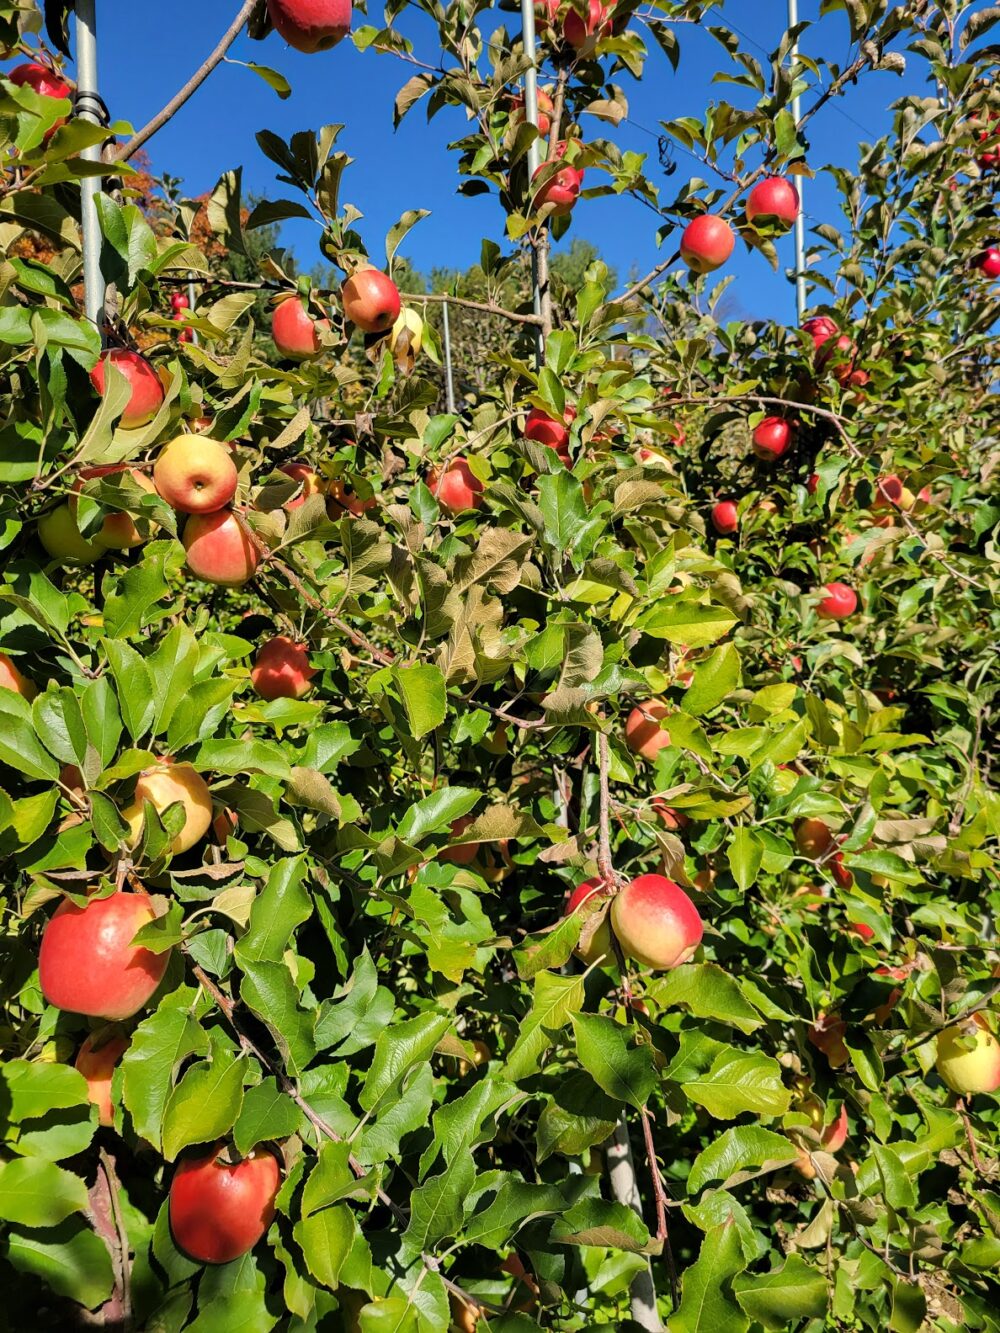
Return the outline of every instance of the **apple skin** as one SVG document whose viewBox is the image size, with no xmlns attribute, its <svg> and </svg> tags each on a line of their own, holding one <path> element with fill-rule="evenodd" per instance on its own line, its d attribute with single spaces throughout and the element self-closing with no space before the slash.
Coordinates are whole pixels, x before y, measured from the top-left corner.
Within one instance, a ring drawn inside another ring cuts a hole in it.
<svg viewBox="0 0 1000 1333">
<path fill-rule="evenodd" d="M 826 853 L 834 843 L 833 834 L 825 822 L 817 818 L 803 818 L 796 824 L 794 833 L 795 843 L 800 854 L 814 860 Z"/>
<path fill-rule="evenodd" d="M 214 584 L 231 587 L 240 587 L 256 573 L 259 557 L 258 550 L 237 515 L 229 508 L 212 513 L 191 515 L 186 522 L 183 533 L 183 542 L 187 555 L 187 567 L 192 574 Z"/>
<path fill-rule="evenodd" d="M 713 508 L 711 512 L 711 520 L 716 532 L 722 535 L 730 535 L 736 532 L 739 526 L 737 507 L 733 501 L 720 501 Z"/>
<path fill-rule="evenodd" d="M 64 99 L 73 97 L 73 87 L 50 68 L 37 62 L 29 62 L 16 67 L 4 76 L 17 86 L 27 86 L 41 96 L 57 99 Z"/>
<path fill-rule="evenodd" d="M 772 462 L 782 457 L 790 447 L 794 436 L 794 428 L 790 422 L 777 416 L 770 416 L 763 419 L 753 431 L 752 446 L 755 456 L 763 462 Z"/>
<path fill-rule="evenodd" d="M 344 314 L 348 320 L 366 333 L 380 333 L 391 330 L 401 312 L 401 299 L 397 286 L 387 274 L 373 267 L 360 270 L 351 276 L 344 284 L 341 292 Z"/>
<path fill-rule="evenodd" d="M 1000 1089 L 1000 1043 L 990 1030 L 987 1020 L 981 1012 L 976 1012 L 970 1019 L 945 1029 L 936 1038 L 936 1066 L 938 1074 L 951 1090 L 962 1096 L 993 1092 Z"/>
<path fill-rule="evenodd" d="M 531 200 L 531 209 L 538 211 L 547 205 L 551 207 L 551 215 L 557 217 L 569 215 L 578 201 L 584 177 L 583 171 L 571 165 L 567 164 L 550 174 L 533 193 Z M 550 162 L 542 162 L 532 174 L 532 183 L 550 168 Z M 566 149 L 563 143 L 562 152 L 558 154 L 561 158 Z"/>
<path fill-rule="evenodd" d="M 812 473 L 809 477 L 806 483 L 806 489 L 808 494 L 812 496 L 816 494 L 818 490 L 820 482 L 820 477 L 818 473 Z"/>
<path fill-rule="evenodd" d="M 276 1196 L 281 1182 L 280 1170 L 275 1156 L 263 1149 L 253 1151 L 236 1166 L 219 1159 L 222 1143 L 215 1143 L 206 1154 L 184 1159 L 176 1169 L 169 1191 L 169 1218 L 173 1238 L 180 1249 L 199 1262 L 217 1264 L 227 1263 L 249 1252 L 266 1233 L 274 1217 Z"/>
<path fill-rule="evenodd" d="M 703 922 L 693 902 L 681 887 L 662 875 L 644 874 L 631 881 L 613 900 L 611 908 L 612 926 L 624 953 L 640 964 L 658 970 L 669 970 L 689 960 L 701 943 L 703 932 Z"/>
<path fill-rule="evenodd" d="M 334 478 L 329 483 L 327 490 L 327 512 L 330 519 L 337 520 L 347 514 L 353 517 L 359 517 L 376 506 L 377 501 L 373 495 L 364 500 L 357 494 L 349 480 L 342 478 Z"/>
<path fill-rule="evenodd" d="M 634 753 L 650 762 L 654 762 L 660 750 L 668 747 L 671 743 L 669 732 L 659 724 L 673 711 L 666 703 L 658 700 L 649 700 L 637 706 L 630 712 L 625 725 L 625 739 L 627 747 Z"/>
<path fill-rule="evenodd" d="M 159 985 L 169 962 L 170 950 L 158 954 L 130 944 L 137 931 L 155 918 L 152 902 L 147 894 L 120 891 L 102 899 L 92 899 L 82 909 L 67 898 L 51 917 L 44 930 L 39 955 L 39 980 L 46 1001 L 59 1009 L 109 1020 L 121 1020 L 131 1017 L 147 1003 Z"/>
<path fill-rule="evenodd" d="M 19 694 L 28 701 L 32 700 L 38 692 L 38 688 L 36 684 L 20 672 L 11 658 L 5 653 L 0 652 L 0 688 L 7 689 Z"/>
<path fill-rule="evenodd" d="M 752 188 L 746 202 L 746 218 L 752 224 L 759 219 L 770 225 L 781 225 L 786 230 L 797 220 L 800 206 L 798 191 L 792 183 L 784 178 L 771 176 L 759 182 Z"/>
<path fill-rule="evenodd" d="M 163 402 L 164 390 L 162 382 L 150 363 L 138 353 L 126 348 L 115 348 L 103 352 L 97 364 L 90 373 L 92 384 L 102 397 L 105 390 L 105 364 L 109 359 L 118 371 L 130 382 L 132 393 L 120 419 L 120 426 L 126 429 L 134 429 L 147 424 L 153 419 Z"/>
<path fill-rule="evenodd" d="M 176 437 L 162 448 L 154 465 L 153 476 L 155 487 L 161 498 L 179 512 L 189 514 L 213 513 L 228 505 L 235 494 L 238 482 L 237 469 L 230 452 L 216 441 L 198 435 L 187 434 Z"/>
<path fill-rule="evenodd" d="M 470 842 L 444 848 L 436 854 L 436 859 L 458 865 L 470 865 L 476 860 L 481 844 Z M 452 838 L 458 838 L 474 821 L 474 816 L 470 814 L 458 818 L 451 823 L 449 832 Z"/>
<path fill-rule="evenodd" d="M 588 966 L 602 957 L 606 963 L 613 963 L 615 958 L 607 917 L 594 933 L 588 947 L 577 946 L 574 952 Z M 579 909 L 585 903 L 594 905 L 609 896 L 609 891 L 603 886 L 600 877 L 593 877 L 579 884 L 567 900 L 564 914 L 568 916 Z"/>
<path fill-rule="evenodd" d="M 399 315 L 392 326 L 390 340 L 394 355 L 398 357 L 408 354 L 411 359 L 415 359 L 422 349 L 424 332 L 424 321 L 415 309 L 408 307 L 402 307 Z M 407 341 L 403 342 L 404 335 L 408 336 Z"/>
<path fill-rule="evenodd" d="M 87 1082 L 89 1099 L 98 1109 L 99 1123 L 104 1126 L 112 1126 L 114 1119 L 114 1108 L 111 1096 L 111 1084 L 114 1071 L 121 1057 L 130 1044 L 128 1037 L 112 1034 L 95 1049 L 95 1042 L 101 1037 L 102 1033 L 94 1033 L 86 1038 L 77 1055 L 74 1066 L 83 1076 Z"/>
<path fill-rule="evenodd" d="M 856 592 L 843 582 L 832 582 L 825 585 L 822 590 L 824 594 L 817 606 L 817 612 L 821 617 L 842 621 L 848 618 L 857 610 L 858 602 Z"/>
<path fill-rule="evenodd" d="M 680 252 L 682 260 L 696 273 L 703 274 L 717 270 L 731 257 L 735 246 L 735 235 L 730 226 L 720 217 L 710 214 L 702 214 L 691 221 L 686 227 L 681 237 Z"/>
<path fill-rule="evenodd" d="M 51 558 L 66 563 L 83 565 L 92 563 L 106 553 L 106 546 L 81 536 L 68 501 L 47 512 L 38 519 L 37 534 L 42 545 Z"/>
<path fill-rule="evenodd" d="M 837 337 L 839 333 L 839 327 L 833 319 L 827 316 L 815 316 L 805 321 L 801 327 L 803 332 L 809 334 L 817 350 L 831 339 Z"/>
<path fill-rule="evenodd" d="M 132 515 L 125 511 L 106 515 L 101 527 L 93 539 L 94 543 L 108 549 L 131 549 L 143 543 L 145 537 L 138 527 Z M 113 481 L 127 474 L 132 482 L 148 493 L 155 494 L 156 489 L 152 481 L 142 472 L 116 464 L 82 469 L 78 475 L 79 479 L 73 489 L 79 491 L 84 481 L 95 478 L 103 478 Z M 77 506 L 76 499 L 70 498 L 70 508 L 75 522 Z"/>
<path fill-rule="evenodd" d="M 318 355 L 323 349 L 317 333 L 330 329 L 329 320 L 315 320 L 305 308 L 301 298 L 293 295 L 285 298 L 277 305 L 272 318 L 272 337 L 280 354 L 289 359 L 303 360 Z"/>
<path fill-rule="evenodd" d="M 432 468 L 427 477 L 427 485 L 441 507 L 451 514 L 481 508 L 484 484 L 475 476 L 465 458 L 460 456 L 451 460 L 443 473 L 437 468 Z"/>
<path fill-rule="evenodd" d="M 274 28 L 289 45 L 302 53 L 313 54 L 328 50 L 340 42 L 350 31 L 352 18 L 352 0 L 267 0 L 267 9 Z"/>
<path fill-rule="evenodd" d="M 849 1061 L 849 1054 L 844 1039 L 847 1028 L 846 1023 L 835 1014 L 829 1015 L 821 1013 L 817 1017 L 816 1023 L 807 1030 L 807 1038 L 812 1045 L 825 1054 L 831 1067 L 841 1067 Z"/>
<path fill-rule="evenodd" d="M 311 690 L 311 678 L 317 673 L 308 663 L 309 652 L 308 645 L 297 642 L 287 636 L 279 635 L 262 645 L 256 657 L 254 666 L 251 671 L 251 680 L 258 695 L 265 700 L 284 698 L 300 699 Z"/>
<path fill-rule="evenodd" d="M 611 26 L 609 12 L 600 0 L 589 0 L 589 13 L 585 19 L 573 9 L 569 9 L 564 20 L 563 29 L 564 38 L 568 45 L 577 51 L 583 49 L 591 39 L 599 40 L 609 34 Z"/>
<path fill-rule="evenodd" d="M 526 418 L 523 432 L 524 438 L 553 449 L 567 467 L 571 467 L 571 458 L 569 452 L 569 426 L 575 419 L 577 414 L 575 406 L 566 406 L 563 422 L 556 420 L 540 409 L 533 408 Z"/>
<path fill-rule="evenodd" d="M 673 831 L 682 831 L 690 825 L 690 818 L 681 811 L 669 806 L 661 798 L 655 798 L 650 803 L 651 809 L 657 816 L 666 829 Z"/>
<path fill-rule="evenodd" d="M 174 856 L 187 851 L 204 837 L 212 823 L 212 798 L 208 787 L 201 775 L 190 765 L 163 761 L 155 767 L 145 770 L 137 780 L 133 802 L 122 811 L 122 818 L 130 825 L 129 843 L 133 846 L 137 843 L 142 829 L 144 805 L 148 800 L 160 815 L 172 804 L 179 802 L 183 804 L 186 818 L 183 827 L 170 843 L 169 850 Z"/>
<path fill-rule="evenodd" d="M 989 279 L 1000 277 L 1000 248 L 993 246 L 985 250 L 975 261 L 975 266 L 981 274 Z"/>
<path fill-rule="evenodd" d="M 314 494 L 322 493 L 323 487 L 323 480 L 315 470 L 306 464 L 294 462 L 280 466 L 279 471 L 295 480 L 301 484 L 300 493 L 286 502 L 283 507 L 287 511 L 291 511 L 303 505 L 308 498 Z"/>
<path fill-rule="evenodd" d="M 537 92 L 538 120 L 537 129 L 542 137 L 547 137 L 551 128 L 551 114 L 554 109 L 553 99 L 548 92 L 540 88 Z M 525 121 L 526 117 L 525 100 L 523 94 L 515 94 L 510 101 L 510 125 L 515 128 Z"/>
</svg>

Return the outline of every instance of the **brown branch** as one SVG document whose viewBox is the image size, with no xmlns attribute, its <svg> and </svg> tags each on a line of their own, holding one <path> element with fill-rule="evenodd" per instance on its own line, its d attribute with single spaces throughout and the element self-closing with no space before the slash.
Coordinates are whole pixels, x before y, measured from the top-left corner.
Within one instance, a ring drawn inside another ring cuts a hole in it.
<svg viewBox="0 0 1000 1333">
<path fill-rule="evenodd" d="M 302 580 L 286 563 L 270 555 L 269 563 L 282 574 L 297 591 L 306 603 L 321 614 L 357 646 L 366 650 L 382 665 L 393 665 L 396 659 L 394 655 L 377 647 L 363 633 L 355 630 L 322 603 L 319 599 L 309 592 Z"/>
<path fill-rule="evenodd" d="M 541 317 L 531 313 L 521 313 L 510 311 L 491 302 L 482 302 L 441 293 L 419 293 L 401 292 L 401 297 L 412 302 L 423 302 L 446 303 L 501 317 L 511 322 L 537 326 L 542 323 Z"/>
<path fill-rule="evenodd" d="M 979 1155 L 977 1146 L 970 1121 L 963 1098 L 959 1098 L 955 1105 L 963 1125 L 970 1151 L 973 1166 L 978 1175 L 986 1179 L 986 1174 Z"/>
<path fill-rule="evenodd" d="M 223 60 L 227 52 L 253 14 L 260 0 L 244 0 L 243 5 L 216 47 L 193 75 L 164 107 L 144 126 L 125 143 L 116 147 L 109 156 L 112 162 L 126 161 L 172 118 Z"/>
<path fill-rule="evenodd" d="M 666 1211 L 668 1202 L 661 1172 L 658 1164 L 652 1135 L 651 1116 L 647 1108 L 643 1107 L 640 1112 L 647 1158 L 653 1191 L 657 1222 L 656 1238 L 663 1243 L 667 1264 L 673 1308 L 677 1308 L 678 1300 L 677 1272 L 668 1230 Z"/>
<path fill-rule="evenodd" d="M 111 1212 L 117 1237 L 120 1261 L 122 1318 L 125 1329 L 131 1326 L 130 1267 L 129 1258 L 130 1250 L 128 1236 L 121 1207 L 120 1194 L 120 1186 L 114 1161 L 102 1146 L 99 1150 L 99 1160 L 107 1185 Z"/>
<path fill-rule="evenodd" d="M 599 763 L 599 838 L 598 869 L 600 877 L 605 884 L 615 885 L 615 877 L 612 861 L 610 835 L 609 744 L 607 734 L 600 731 L 597 740 Z"/>
</svg>

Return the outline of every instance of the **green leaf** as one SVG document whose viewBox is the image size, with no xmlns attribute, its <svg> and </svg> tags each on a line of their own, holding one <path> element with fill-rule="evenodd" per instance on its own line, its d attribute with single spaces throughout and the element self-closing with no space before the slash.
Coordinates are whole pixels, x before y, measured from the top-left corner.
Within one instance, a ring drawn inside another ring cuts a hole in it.
<svg viewBox="0 0 1000 1333">
<path fill-rule="evenodd" d="M 418 1064 L 427 1061 L 453 1021 L 448 1016 L 428 1012 L 394 1025 L 381 1033 L 376 1043 L 374 1055 L 359 1098 L 361 1108 L 370 1114 L 375 1114 L 390 1096 L 396 1095 L 407 1073 Z"/>
<path fill-rule="evenodd" d="M 279 1089 L 275 1078 L 270 1077 L 246 1091 L 241 1109 L 233 1130 L 233 1137 L 238 1151 L 243 1155 L 248 1154 L 256 1145 L 269 1139 L 282 1140 L 300 1132 L 304 1121 L 303 1113 L 291 1097 Z"/>
<path fill-rule="evenodd" d="M 671 598 L 657 604 L 638 619 L 638 627 L 651 637 L 668 640 L 672 645 L 693 648 L 706 646 L 724 637 L 737 624 L 737 618 L 727 609 L 719 606 L 680 602 L 678 598 Z"/>
<path fill-rule="evenodd" d="M 217 1046 L 211 1063 L 202 1061 L 190 1067 L 170 1095 L 164 1112 L 162 1139 L 164 1157 L 171 1162 L 186 1147 L 219 1139 L 231 1130 L 240 1112 L 243 1098 L 243 1083 L 248 1067 L 246 1059 L 235 1057 Z"/>
<path fill-rule="evenodd" d="M 733 1283 L 733 1290 L 737 1300 L 748 1317 L 775 1333 L 797 1326 L 804 1320 L 820 1320 L 826 1316 L 828 1301 L 828 1285 L 822 1274 L 808 1264 L 798 1254 L 793 1254 L 778 1268 L 764 1274 L 756 1273 L 737 1277 Z"/>
<path fill-rule="evenodd" d="M 695 1017 L 711 1019 L 731 1025 L 748 1034 L 762 1025 L 763 1019 L 745 999 L 738 983 L 715 963 L 689 963 L 673 969 L 665 975 L 655 979 L 650 988 L 651 995 L 661 1007 L 670 1008 L 680 1005 L 685 1006 Z"/>
<path fill-rule="evenodd" d="M 230 1289 L 224 1294 L 200 1304 L 197 1316 L 191 1323 L 185 1325 L 185 1333 L 267 1333 L 278 1323 L 278 1316 L 268 1310 L 265 1302 L 266 1294 L 262 1288 L 246 1289 Z M 157 1313 L 157 1317 L 164 1313 L 162 1307 Z M 204 1300 L 203 1289 L 198 1294 Z"/>
<path fill-rule="evenodd" d="M 576 1040 L 577 1054 L 582 1066 L 607 1095 L 620 1102 L 626 1102 L 638 1110 L 643 1108 L 658 1080 L 651 1046 L 629 1044 L 627 1029 L 610 1018 L 587 1014 L 571 1014 Z"/>
<path fill-rule="evenodd" d="M 695 668 L 693 680 L 684 693 L 680 708 L 695 716 L 703 716 L 721 703 L 739 686 L 741 674 L 740 656 L 734 644 L 728 643 L 717 647 L 709 657 Z"/>
<path fill-rule="evenodd" d="M 240 999 L 268 1026 L 290 1074 L 297 1077 L 315 1057 L 315 1012 L 302 1009 L 299 1004 L 299 994 L 288 966 L 284 961 L 243 961 L 239 964 L 244 975 L 240 985 Z"/>
<path fill-rule="evenodd" d="M 738 1230 L 732 1223 L 725 1223 L 706 1232 L 698 1258 L 683 1274 L 680 1305 L 670 1320 L 670 1333 L 743 1333 L 750 1322 L 729 1295 L 731 1280 L 746 1267 Z"/>
<path fill-rule="evenodd" d="M 304 857 L 279 859 L 272 867 L 265 886 L 253 903 L 248 929 L 238 942 L 235 951 L 238 964 L 242 967 L 243 962 L 280 961 L 296 930 L 312 914 L 312 901 L 304 882 L 306 863 Z"/>
<path fill-rule="evenodd" d="M 14 1058 L 0 1065 L 0 1083 L 4 1087 L 5 1119 L 14 1123 L 41 1117 L 50 1111 L 68 1109 L 87 1104 L 86 1082 L 78 1071 L 67 1065 L 48 1063 L 36 1063 Z"/>
<path fill-rule="evenodd" d="M 581 563 L 592 548 L 604 525 L 602 520 L 592 518 L 588 511 L 580 480 L 565 470 L 538 476 L 539 506 L 544 522 L 544 538 L 560 555 L 573 557 Z"/>
<path fill-rule="evenodd" d="M 782 1115 L 789 1107 L 791 1094 L 782 1082 L 781 1069 L 777 1062 L 759 1052 L 738 1052 L 726 1049 L 718 1054 L 707 1073 L 683 1083 L 685 1093 L 717 1119 L 731 1119 L 748 1111 L 768 1118 Z"/>
<path fill-rule="evenodd" d="M 315 1280 L 332 1290 L 337 1288 L 341 1271 L 354 1243 L 355 1233 L 355 1221 L 351 1208 L 345 1204 L 337 1204 L 303 1219 L 293 1227 L 293 1236 L 302 1250 L 308 1270 Z"/>
<path fill-rule="evenodd" d="M 148 1140 L 156 1149 L 160 1149 L 163 1114 L 173 1086 L 173 1079 L 182 1062 L 192 1055 L 205 1055 L 209 1049 L 207 1036 L 190 1011 L 197 994 L 190 987 L 181 987 L 164 997 L 156 1011 L 139 1024 L 121 1061 L 123 1072 L 123 1099 L 139 1136 Z"/>
<path fill-rule="evenodd" d="M 393 675 L 403 700 L 411 733 L 416 740 L 443 724 L 446 713 L 446 690 L 445 679 L 439 667 L 431 664 L 418 664 L 394 668 Z"/>
<path fill-rule="evenodd" d="M 649 1233 L 641 1217 L 626 1205 L 597 1198 L 589 1198 L 581 1201 L 558 1218 L 552 1229 L 552 1239 L 555 1243 L 600 1247 L 635 1253 L 642 1252 L 650 1243 Z"/>
<path fill-rule="evenodd" d="M 72 1213 L 83 1211 L 87 1205 L 87 1193 L 84 1180 L 51 1162 L 36 1158 L 22 1158 L 0 1164 L 0 1217 L 5 1221 L 29 1227 L 55 1227 Z"/>
<path fill-rule="evenodd" d="M 88 736 L 80 704 L 74 691 L 66 687 L 58 689 L 49 689 L 35 699 L 32 708 L 32 716 L 36 733 L 49 752 L 62 762 L 83 765 L 87 752 Z"/>
<path fill-rule="evenodd" d="M 741 1125 L 725 1131 L 697 1156 L 692 1166 L 687 1183 L 688 1193 L 695 1194 L 707 1184 L 718 1181 L 726 1188 L 736 1177 L 739 1182 L 758 1172 L 745 1173 L 748 1167 L 763 1168 L 795 1160 L 797 1150 L 787 1137 L 756 1125 Z"/>
<path fill-rule="evenodd" d="M 31 707 L 22 696 L 9 689 L 0 689 L 0 764 L 6 765 L 29 779 L 54 781 L 58 776 L 59 764 L 41 745 L 35 734 Z"/>
<path fill-rule="evenodd" d="M 541 1057 L 572 1016 L 582 1008 L 584 993 L 583 979 L 579 976 L 564 977 L 542 971 L 535 979 L 532 1009 L 520 1022 L 518 1038 L 508 1056 L 504 1076 L 515 1083 L 536 1071 Z"/>
<path fill-rule="evenodd" d="M 470 811 L 481 800 L 481 792 L 474 789 L 454 786 L 442 788 L 412 805 L 400 821 L 395 833 L 402 842 L 417 846 L 430 834 L 446 830 L 456 820 Z"/>
<path fill-rule="evenodd" d="M 155 706 L 150 675 L 144 660 L 137 652 L 125 643 L 114 639 L 106 639 L 101 643 L 110 663 L 116 686 L 123 721 L 133 740 L 138 740 L 146 733 L 153 718 Z"/>
<path fill-rule="evenodd" d="M 7 1259 L 16 1270 L 40 1278 L 54 1294 L 73 1300 L 88 1309 L 94 1309 L 108 1299 L 114 1287 L 114 1274 L 111 1257 L 104 1243 L 81 1219 L 69 1218 L 55 1228 L 23 1232 L 11 1226 L 3 1243 Z"/>
<path fill-rule="evenodd" d="M 358 1189 L 359 1182 L 349 1163 L 351 1148 L 348 1143 L 324 1140 L 321 1144 L 314 1164 L 303 1189 L 301 1200 L 301 1216 L 305 1218 L 337 1202 Z"/>
<path fill-rule="evenodd" d="M 741 890 L 745 892 L 755 882 L 763 860 L 763 845 L 756 835 L 746 826 L 740 826 L 736 830 L 727 850 L 727 857 L 733 876 Z"/>
</svg>

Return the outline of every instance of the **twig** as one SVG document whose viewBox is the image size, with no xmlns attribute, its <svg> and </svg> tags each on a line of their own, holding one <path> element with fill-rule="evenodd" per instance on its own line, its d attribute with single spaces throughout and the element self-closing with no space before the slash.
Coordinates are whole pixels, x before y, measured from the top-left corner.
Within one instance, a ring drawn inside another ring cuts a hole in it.
<svg viewBox="0 0 1000 1333">
<path fill-rule="evenodd" d="M 120 1257 L 122 1318 L 124 1327 L 128 1329 L 131 1325 L 130 1269 L 129 1257 L 130 1251 L 128 1236 L 120 1203 L 120 1186 L 114 1162 L 103 1146 L 99 1150 L 99 1160 L 107 1183 L 112 1216 L 117 1234 Z"/>
<path fill-rule="evenodd" d="M 216 47 L 195 73 L 174 96 L 153 118 L 125 143 L 115 148 L 110 155 L 110 160 L 114 162 L 126 161 L 172 118 L 223 60 L 227 52 L 251 17 L 260 0 L 244 0 L 243 5 Z"/>
<path fill-rule="evenodd" d="M 656 1238 L 663 1243 L 668 1270 L 673 1308 L 677 1308 L 678 1300 L 677 1272 L 668 1230 L 666 1210 L 668 1201 L 656 1155 L 652 1134 L 651 1117 L 648 1108 L 643 1107 L 640 1112 L 648 1165 L 653 1188 L 657 1225 Z"/>
<path fill-rule="evenodd" d="M 446 303 L 459 306 L 504 318 L 512 322 L 537 326 L 542 323 L 541 317 L 531 313 L 521 313 L 510 311 L 491 302 L 480 302 L 447 294 L 437 293 L 417 293 L 401 292 L 401 297 L 405 300 L 416 302 L 425 302 Z"/>
<path fill-rule="evenodd" d="M 973 1167 L 980 1176 L 985 1178 L 985 1172 L 978 1154 L 977 1146 L 963 1098 L 959 1098 L 956 1103 L 956 1109 L 962 1121 L 970 1151 Z"/>
<path fill-rule="evenodd" d="M 598 869 L 600 877 L 605 884 L 614 886 L 615 878 L 611 854 L 610 831 L 609 746 L 607 733 L 600 732 L 597 737 L 599 765 L 599 838 Z"/>
<path fill-rule="evenodd" d="M 394 655 L 377 647 L 363 633 L 355 630 L 333 612 L 324 606 L 321 601 L 310 593 L 301 579 L 285 562 L 276 559 L 272 556 L 269 563 L 287 578 L 306 603 L 321 614 L 332 624 L 343 633 L 358 647 L 365 648 L 381 665 L 392 665 L 396 662 Z"/>
</svg>

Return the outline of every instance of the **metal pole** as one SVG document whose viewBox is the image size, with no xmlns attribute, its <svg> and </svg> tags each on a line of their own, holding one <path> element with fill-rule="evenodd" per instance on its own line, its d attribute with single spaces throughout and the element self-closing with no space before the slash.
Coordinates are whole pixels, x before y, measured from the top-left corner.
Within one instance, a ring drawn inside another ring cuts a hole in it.
<svg viewBox="0 0 1000 1333">
<path fill-rule="evenodd" d="M 194 281 L 189 274 L 189 279 L 187 292 L 189 303 L 189 310 L 192 317 L 194 316 L 196 298 Z M 193 345 L 197 345 L 199 341 L 197 331 L 192 330 L 191 340 Z"/>
<path fill-rule="evenodd" d="M 805 250 L 804 177 L 799 176 L 796 183 L 799 195 L 799 211 L 794 228 L 796 277 L 796 305 L 799 322 L 804 318 L 807 302 L 807 292 Z M 788 0 L 788 25 L 790 29 L 798 24 L 798 0 Z M 797 95 L 792 102 L 793 117 L 797 126 L 801 117 L 801 99 Z M 798 56 L 798 46 L 796 41 L 791 50 L 793 62 Z"/>
<path fill-rule="evenodd" d="M 535 0 L 521 0 L 522 38 L 525 56 L 531 62 L 525 72 L 524 90 L 526 121 L 538 129 L 538 115 L 536 49 Z M 532 246 L 532 269 L 533 309 L 536 316 L 541 317 L 542 310 L 541 291 L 539 277 L 537 248 Z M 528 157 L 529 183 L 541 163 L 540 139 L 536 137 L 529 150 Z M 536 335 L 536 362 L 540 367 L 544 358 L 544 341 L 540 327 Z"/>
<path fill-rule="evenodd" d="M 623 1112 L 605 1151 L 612 1193 L 616 1201 L 630 1208 L 642 1218 L 642 1204 L 636 1180 L 636 1174 L 626 1120 Z M 662 1333 L 663 1326 L 658 1313 L 655 1287 L 648 1257 L 645 1266 L 637 1271 L 630 1284 L 630 1304 L 632 1320 L 649 1333 Z"/>
<path fill-rule="evenodd" d="M 95 200 L 102 187 L 101 177 L 89 176 L 80 180 L 84 287 L 86 316 L 97 328 L 104 342 L 105 281 L 100 268 L 101 234 Z M 79 117 L 98 125 L 104 124 L 104 111 L 98 93 L 96 0 L 76 0 L 77 68 L 78 89 L 75 100 L 76 111 Z M 103 144 L 97 144 L 83 150 L 82 156 L 85 161 L 102 162 Z"/>
<path fill-rule="evenodd" d="M 443 303 L 443 328 L 445 359 L 447 406 L 448 413 L 454 414 L 456 410 L 454 389 L 452 359 L 449 314 L 449 306 L 446 299 Z"/>
</svg>

